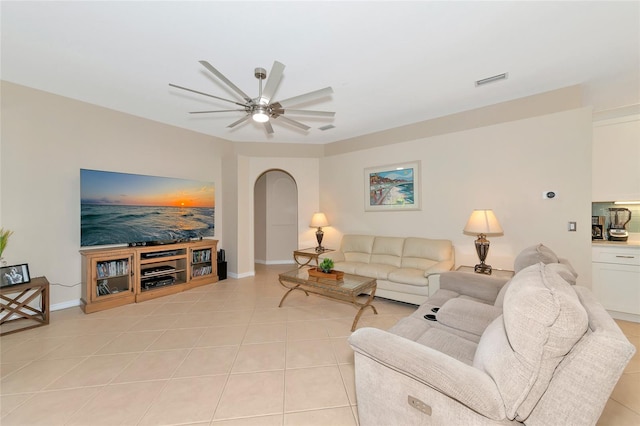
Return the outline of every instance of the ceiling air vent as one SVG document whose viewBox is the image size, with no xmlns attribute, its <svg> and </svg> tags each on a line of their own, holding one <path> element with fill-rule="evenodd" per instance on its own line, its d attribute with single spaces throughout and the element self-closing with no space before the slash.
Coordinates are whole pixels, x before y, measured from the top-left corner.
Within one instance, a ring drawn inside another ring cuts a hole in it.
<svg viewBox="0 0 640 426">
<path fill-rule="evenodd" d="M 335 128 L 335 126 L 331 124 L 329 124 L 318 128 L 319 130 L 324 131 Z"/>
<path fill-rule="evenodd" d="M 508 73 L 504 73 L 500 74 L 489 77 L 479 80 L 476 81 L 475 84 L 476 87 L 506 79 L 508 78 Z"/>
</svg>

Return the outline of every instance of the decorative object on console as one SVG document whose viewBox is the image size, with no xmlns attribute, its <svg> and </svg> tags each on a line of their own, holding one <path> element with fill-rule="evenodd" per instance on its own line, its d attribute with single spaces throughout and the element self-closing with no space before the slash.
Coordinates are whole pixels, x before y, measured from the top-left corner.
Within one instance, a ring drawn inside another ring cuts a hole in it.
<svg viewBox="0 0 640 426">
<path fill-rule="evenodd" d="M 0 262 L 1 266 L 6 266 L 6 262 L 3 260 L 2 255 L 8 243 L 9 238 L 13 233 L 13 231 L 7 230 L 3 229 L 5 228 L 0 228 Z"/>
<path fill-rule="evenodd" d="M 309 226 L 312 228 L 317 228 L 316 237 L 318 245 L 315 250 L 321 253 L 324 249 L 321 244 L 323 239 L 324 231 L 323 233 L 322 227 L 330 226 L 326 217 L 324 213 L 318 212 L 313 215 Z"/>
<path fill-rule="evenodd" d="M 5 287 L 15 285 L 28 283 L 31 281 L 28 266 L 28 264 L 21 264 L 17 265 L 7 266 L 0 267 L 0 287 Z"/>
<path fill-rule="evenodd" d="M 421 206 L 420 201 L 420 161 L 376 167 L 365 169 L 364 179 L 365 191 L 365 211 L 411 210 L 420 210 Z"/>
<path fill-rule="evenodd" d="M 486 239 L 486 235 L 502 235 L 503 231 L 494 213 L 491 209 L 482 210 L 481 208 L 473 211 L 462 232 L 479 236 L 475 242 L 476 251 L 480 260 L 480 264 L 475 265 L 474 272 L 481 273 L 490 275 L 492 270 L 490 265 L 484 264 L 489 250 L 490 242 Z"/>
<path fill-rule="evenodd" d="M 323 278 L 332 280 L 337 281 L 341 281 L 344 277 L 344 271 L 331 270 L 327 272 L 322 271 L 319 267 L 317 268 L 313 267 L 307 270 L 309 277 Z"/>
</svg>

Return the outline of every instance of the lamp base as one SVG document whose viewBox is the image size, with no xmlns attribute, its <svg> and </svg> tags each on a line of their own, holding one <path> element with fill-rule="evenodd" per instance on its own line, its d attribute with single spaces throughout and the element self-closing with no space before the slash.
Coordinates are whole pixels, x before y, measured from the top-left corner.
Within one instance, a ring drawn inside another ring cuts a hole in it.
<svg viewBox="0 0 640 426">
<path fill-rule="evenodd" d="M 322 242 L 324 233 L 321 227 L 318 227 L 316 234 L 317 241 L 318 245 L 316 248 L 316 252 L 321 253 L 324 251 L 324 246 L 323 248 L 321 244 Z"/>
<path fill-rule="evenodd" d="M 492 269 L 491 265 L 488 265 L 484 263 L 479 264 L 475 265 L 474 270 L 476 273 L 480 273 L 488 275 L 492 275 Z"/>
</svg>

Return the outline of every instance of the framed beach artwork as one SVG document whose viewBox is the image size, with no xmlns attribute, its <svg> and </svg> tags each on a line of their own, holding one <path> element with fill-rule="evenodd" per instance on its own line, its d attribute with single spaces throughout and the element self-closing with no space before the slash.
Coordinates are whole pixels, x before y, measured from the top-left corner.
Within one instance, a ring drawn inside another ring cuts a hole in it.
<svg viewBox="0 0 640 426">
<path fill-rule="evenodd" d="M 421 209 L 420 190 L 420 161 L 367 168 L 364 171 L 365 197 L 365 211 L 419 210 Z"/>
</svg>

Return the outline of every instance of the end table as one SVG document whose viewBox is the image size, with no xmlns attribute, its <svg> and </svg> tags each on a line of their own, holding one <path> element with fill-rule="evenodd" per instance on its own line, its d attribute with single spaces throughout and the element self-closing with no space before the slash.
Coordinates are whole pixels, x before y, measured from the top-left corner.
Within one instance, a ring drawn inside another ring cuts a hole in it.
<svg viewBox="0 0 640 426">
<path fill-rule="evenodd" d="M 318 251 L 316 248 L 307 248 L 305 249 L 295 250 L 293 253 L 294 260 L 298 266 L 299 269 L 304 266 L 309 265 L 310 262 L 315 260 L 316 268 L 318 265 L 318 259 L 319 255 L 330 252 L 335 250 L 324 248 Z M 301 260 L 298 258 L 306 258 L 306 261 Z"/>
<path fill-rule="evenodd" d="M 504 278 L 511 279 L 514 275 L 514 271 L 496 268 L 492 268 L 492 274 L 489 275 L 485 274 L 478 274 L 489 277 Z M 457 271 L 469 273 L 476 273 L 473 266 L 469 266 L 461 265 L 455 270 Z"/>
<path fill-rule="evenodd" d="M 29 283 L 8 286 L 0 288 L 0 326 L 18 321 L 26 320 L 25 327 L 17 328 L 10 328 L 6 331 L 0 330 L 0 336 L 49 324 L 49 281 L 44 277 L 37 277 L 32 279 Z M 28 305 L 39 297 L 39 308 Z"/>
</svg>

